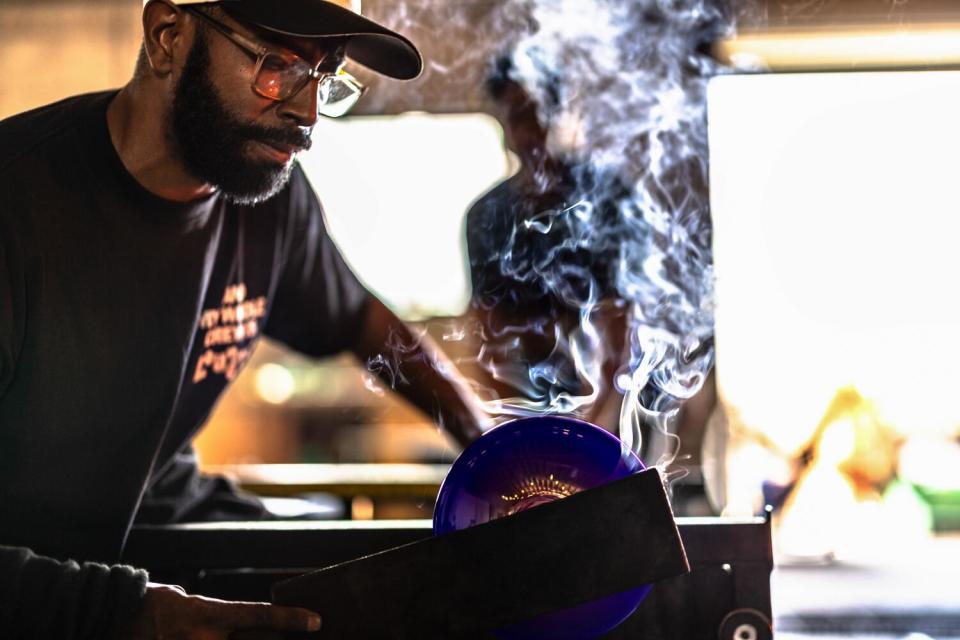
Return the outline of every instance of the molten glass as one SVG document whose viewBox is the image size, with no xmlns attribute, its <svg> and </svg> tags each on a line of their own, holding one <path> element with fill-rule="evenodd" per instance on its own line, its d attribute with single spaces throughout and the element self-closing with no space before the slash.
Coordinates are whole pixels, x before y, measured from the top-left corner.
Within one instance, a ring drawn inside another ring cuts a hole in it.
<svg viewBox="0 0 960 640">
<path fill-rule="evenodd" d="M 454 463 L 440 489 L 434 514 L 433 529 L 437 535 L 465 528 L 505 516 L 628 476 L 644 468 L 639 458 L 616 437 L 597 426 L 570 418 L 544 416 L 514 420 L 492 429 L 468 446 Z M 585 640 L 597 637 L 618 625 L 634 611 L 650 590 L 650 584 L 583 604 L 573 608 L 550 613 L 498 630 L 497 636 L 504 640 Z M 589 523 L 574 522 L 570 526 L 589 526 Z"/>
</svg>

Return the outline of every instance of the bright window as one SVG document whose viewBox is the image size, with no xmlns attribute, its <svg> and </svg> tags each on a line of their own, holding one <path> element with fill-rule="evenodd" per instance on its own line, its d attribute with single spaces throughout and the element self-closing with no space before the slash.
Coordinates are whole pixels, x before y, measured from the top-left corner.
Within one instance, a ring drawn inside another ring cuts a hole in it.
<svg viewBox="0 0 960 640">
<path fill-rule="evenodd" d="M 463 235 L 463 217 L 472 201 L 508 174 L 508 158 L 504 151 L 501 129 L 493 118 L 481 114 L 435 115 L 416 113 L 390 117 L 356 117 L 341 121 L 323 120 L 316 126 L 313 150 L 300 160 L 326 209 L 330 231 L 358 276 L 392 308 L 408 319 L 463 313 L 470 294 Z"/>
<path fill-rule="evenodd" d="M 956 338 L 960 322 L 960 183 L 956 153 L 960 146 L 960 73 L 943 71 L 730 76 L 713 80 L 709 94 L 711 190 L 716 272 L 717 383 L 729 429 L 728 442 L 712 441 L 725 473 L 726 503 L 733 513 L 753 509 L 762 481 L 794 487 L 791 502 L 779 536 L 787 552 L 814 554 L 829 551 L 883 554 L 891 538 L 925 525 L 908 504 L 910 491 L 891 496 L 898 483 L 955 490 L 960 449 L 953 440 L 960 431 L 960 341 Z M 885 509 L 872 509 L 883 492 Z M 933 463 L 932 451 L 947 459 Z"/>
</svg>

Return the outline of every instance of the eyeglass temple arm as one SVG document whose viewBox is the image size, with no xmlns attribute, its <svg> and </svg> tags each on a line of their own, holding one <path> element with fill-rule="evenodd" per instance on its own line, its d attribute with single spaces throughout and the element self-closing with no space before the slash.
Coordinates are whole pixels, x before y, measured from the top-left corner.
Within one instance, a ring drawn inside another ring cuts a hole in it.
<svg viewBox="0 0 960 640">
<path fill-rule="evenodd" d="M 262 46 L 207 15 L 203 12 L 190 6 L 184 8 L 192 14 L 196 16 L 242 48 L 259 57 L 267 54 L 268 50 Z"/>
</svg>

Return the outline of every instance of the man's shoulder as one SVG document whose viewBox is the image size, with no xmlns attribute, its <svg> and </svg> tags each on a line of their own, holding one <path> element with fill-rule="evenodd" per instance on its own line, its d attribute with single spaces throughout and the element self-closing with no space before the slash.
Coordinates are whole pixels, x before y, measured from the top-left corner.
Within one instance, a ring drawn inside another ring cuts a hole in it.
<svg viewBox="0 0 960 640">
<path fill-rule="evenodd" d="M 0 173 L 9 166 L 51 143 L 55 143 L 59 137 L 70 133 L 75 129 L 79 119 L 90 113 L 90 109 L 108 100 L 114 92 L 101 92 L 74 96 L 57 102 L 14 115 L 0 121 Z"/>
</svg>

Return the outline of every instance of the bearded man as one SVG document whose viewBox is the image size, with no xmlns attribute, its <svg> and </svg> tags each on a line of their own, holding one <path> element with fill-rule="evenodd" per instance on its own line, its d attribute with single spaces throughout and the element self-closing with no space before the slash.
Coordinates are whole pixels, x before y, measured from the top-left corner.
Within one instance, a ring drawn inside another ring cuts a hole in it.
<svg viewBox="0 0 960 640">
<path fill-rule="evenodd" d="M 75 97 L 0 121 L 0 638 L 225 638 L 234 633 L 316 630 L 321 622 L 314 613 L 262 604 L 221 602 L 188 595 L 176 587 L 150 583 L 144 571 L 118 564 L 131 523 L 260 516 L 260 507 L 197 475 L 190 442 L 263 333 L 318 358 L 348 349 L 364 359 L 380 352 L 389 337 L 417 345 L 406 361 L 404 394 L 427 412 L 439 407 L 442 423 L 464 444 L 480 433 L 481 413 L 463 381 L 430 343 L 419 339 L 356 280 L 325 231 L 321 208 L 295 157 L 311 146 L 311 131 L 318 117 L 344 115 L 363 91 L 343 69 L 346 57 L 397 80 L 417 77 L 423 62 L 411 41 L 329 0 L 147 0 L 143 9 L 144 44 L 132 80 L 120 90 Z"/>
</svg>

